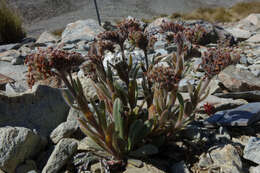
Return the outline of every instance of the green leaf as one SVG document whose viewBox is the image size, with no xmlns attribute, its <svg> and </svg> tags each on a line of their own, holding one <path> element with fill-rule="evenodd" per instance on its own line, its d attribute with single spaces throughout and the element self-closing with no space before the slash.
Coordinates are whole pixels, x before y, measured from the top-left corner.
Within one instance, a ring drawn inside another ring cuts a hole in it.
<svg viewBox="0 0 260 173">
<path fill-rule="evenodd" d="M 131 151 L 136 143 L 140 142 L 143 139 L 149 134 L 151 130 L 153 125 L 153 121 L 152 120 L 144 122 L 143 124 L 142 120 L 138 119 L 139 120 L 135 120 L 131 125 L 129 130 L 128 141 L 128 151 Z"/>
<path fill-rule="evenodd" d="M 91 104 L 93 107 L 97 115 L 98 121 L 101 126 L 103 131 L 106 131 L 107 127 L 107 123 L 106 110 L 105 105 L 103 101 L 100 102 L 98 106 L 99 106 L 99 109 L 96 105 L 94 101 L 93 103 L 93 100 L 89 101 L 91 102 Z"/>
<path fill-rule="evenodd" d="M 117 82 L 115 80 L 114 84 L 116 92 L 116 94 L 121 100 L 123 104 L 123 105 L 127 106 L 128 102 L 128 95 L 121 85 Z"/>
<path fill-rule="evenodd" d="M 123 105 L 120 99 L 118 98 L 116 98 L 113 105 L 113 115 L 115 123 L 115 130 L 119 133 L 119 137 L 123 139 L 124 139 L 124 117 L 122 116 L 123 110 Z"/>
<path fill-rule="evenodd" d="M 180 105 L 183 107 L 184 107 L 184 100 L 181 94 L 179 93 L 177 93 L 177 97 Z"/>
</svg>

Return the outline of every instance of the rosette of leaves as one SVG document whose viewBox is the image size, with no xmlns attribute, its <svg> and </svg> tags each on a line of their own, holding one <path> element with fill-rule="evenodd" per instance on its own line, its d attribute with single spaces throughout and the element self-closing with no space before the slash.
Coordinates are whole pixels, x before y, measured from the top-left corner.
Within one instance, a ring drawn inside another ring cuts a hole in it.
<svg viewBox="0 0 260 173">
<path fill-rule="evenodd" d="M 152 137 L 159 136 L 161 135 L 165 137 L 164 139 L 170 138 L 174 136 L 177 131 L 185 128 L 188 123 L 193 120 L 197 104 L 207 97 L 208 93 L 209 92 L 205 92 L 205 87 L 203 86 L 209 84 L 201 80 L 200 84 L 193 91 L 192 86 L 189 85 L 189 89 L 190 99 L 184 100 L 182 96 L 178 90 L 179 81 L 182 79 L 185 72 L 184 57 L 184 52 L 180 53 L 182 54 L 173 53 L 171 59 L 167 61 L 168 66 L 160 66 L 155 64 L 151 71 L 150 70 L 148 74 L 148 78 L 153 84 L 153 94 L 154 92 L 153 100 L 153 104 L 149 108 L 149 117 L 148 119 L 153 121 L 152 131 L 150 135 Z"/>
</svg>

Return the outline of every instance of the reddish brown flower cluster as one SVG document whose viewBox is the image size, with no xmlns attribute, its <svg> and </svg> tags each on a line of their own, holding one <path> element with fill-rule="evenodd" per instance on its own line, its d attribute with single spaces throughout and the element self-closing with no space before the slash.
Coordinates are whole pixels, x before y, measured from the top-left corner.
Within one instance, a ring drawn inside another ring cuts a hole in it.
<svg viewBox="0 0 260 173">
<path fill-rule="evenodd" d="M 192 43 L 195 44 L 201 44 L 201 43 L 208 33 L 207 32 L 205 28 L 200 25 L 197 25 L 193 28 L 186 28 L 184 32 L 187 39 L 188 40 Z"/>
<path fill-rule="evenodd" d="M 166 91 L 170 91 L 178 88 L 178 84 L 180 80 L 175 73 L 174 69 L 172 67 L 168 67 L 161 66 L 157 67 L 154 67 L 152 71 L 151 72 L 147 74 L 148 78 L 148 80 L 152 82 L 152 83 L 156 83 L 159 84 L 159 87 L 168 90 Z"/>
<path fill-rule="evenodd" d="M 231 64 L 236 62 L 240 57 L 240 55 L 235 53 L 231 49 L 227 48 L 209 48 L 208 51 L 203 54 L 202 59 L 201 67 L 203 68 L 206 73 L 206 76 L 210 78 L 219 73 L 226 67 Z M 233 59 L 232 57 L 233 55 Z"/>
<path fill-rule="evenodd" d="M 130 33 L 134 31 L 142 31 L 142 29 L 139 22 L 135 19 L 126 19 L 123 21 L 117 26 L 119 30 L 123 31 L 129 34 Z"/>
<path fill-rule="evenodd" d="M 56 74 L 53 72 L 53 68 L 54 69 L 60 73 L 68 73 L 76 67 L 78 67 L 85 59 L 78 53 L 72 52 L 72 53 L 61 50 L 53 49 L 54 48 L 49 48 L 45 50 L 40 50 L 36 53 L 27 56 L 25 62 L 25 63 L 28 67 L 28 79 L 27 81 L 29 86 L 32 87 L 37 80 L 47 79 L 48 77 L 53 76 Z"/>
<path fill-rule="evenodd" d="M 176 23 L 170 22 L 166 22 L 164 23 L 160 26 L 161 28 L 160 32 L 164 33 L 165 32 L 171 32 L 175 33 L 180 32 L 182 32 L 186 29 L 181 25 Z"/>
<path fill-rule="evenodd" d="M 175 37 L 177 33 L 183 33 L 186 38 L 186 40 L 190 41 L 192 43 L 196 44 L 200 44 L 202 40 L 206 38 L 207 33 L 206 29 L 200 25 L 196 25 L 195 27 L 191 28 L 186 28 L 180 24 L 175 23 L 171 22 L 167 22 L 161 25 L 161 29 L 160 31 L 161 33 L 168 32 L 166 38 L 167 41 L 169 42 L 173 42 Z"/>
<path fill-rule="evenodd" d="M 99 39 L 104 40 L 108 40 L 112 42 L 120 45 L 121 47 L 127 38 L 127 34 L 125 32 L 121 31 L 106 31 L 104 32 L 99 34 L 98 37 Z"/>
</svg>

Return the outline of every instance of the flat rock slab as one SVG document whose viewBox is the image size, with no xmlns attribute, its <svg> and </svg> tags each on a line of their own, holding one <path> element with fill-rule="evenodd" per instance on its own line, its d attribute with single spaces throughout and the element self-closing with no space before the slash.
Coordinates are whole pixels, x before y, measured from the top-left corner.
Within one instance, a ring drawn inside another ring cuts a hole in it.
<svg viewBox="0 0 260 173">
<path fill-rule="evenodd" d="M 248 101 L 251 102 L 260 102 L 260 91 L 246 91 L 244 92 L 239 92 L 223 93 L 215 93 L 214 95 L 218 97 L 225 98 L 239 99 L 243 99 Z"/>
<path fill-rule="evenodd" d="M 260 138 L 252 137 L 251 137 L 248 142 L 244 149 L 244 153 L 243 157 L 248 160 L 252 161 L 258 164 L 260 164 Z"/>
<path fill-rule="evenodd" d="M 260 81 L 258 77 L 255 77 L 255 75 L 247 70 L 241 69 L 236 68 L 234 65 L 230 65 L 221 72 L 219 73 L 218 78 L 221 83 L 229 90 L 233 92 L 251 91 L 254 90 L 260 90 Z"/>
<path fill-rule="evenodd" d="M 57 89 L 46 86 L 35 86 L 32 90 L 22 94 L 17 94 L 12 96 L 8 96 L 0 93 L 0 127 L 7 126 L 16 126 L 25 127 L 31 129 L 31 130 L 36 129 L 39 135 L 45 136 L 49 136 L 52 130 L 53 130 L 60 124 L 66 120 L 69 111 L 69 107 L 64 100 L 62 96 L 61 89 Z"/>
<path fill-rule="evenodd" d="M 205 124 L 207 125 L 208 124 L 224 126 L 248 126 L 260 120 L 260 102 L 256 102 L 254 103 L 250 103 L 233 109 L 222 111 L 220 111 L 216 113 L 209 118 L 205 120 Z"/>
</svg>

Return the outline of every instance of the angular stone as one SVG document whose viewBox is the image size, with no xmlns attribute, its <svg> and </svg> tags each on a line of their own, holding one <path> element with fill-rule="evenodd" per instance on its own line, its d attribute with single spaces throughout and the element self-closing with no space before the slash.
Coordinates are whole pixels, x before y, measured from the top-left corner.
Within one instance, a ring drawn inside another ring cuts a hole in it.
<svg viewBox="0 0 260 173">
<path fill-rule="evenodd" d="M 12 96 L 8 96 L 0 93 L 0 127 L 9 125 L 10 126 L 18 126 L 25 127 L 31 129 L 36 129 L 39 134 L 46 137 L 50 134 L 52 130 L 56 128 L 59 124 L 65 121 L 68 115 L 69 107 L 64 100 L 61 93 L 62 89 L 57 89 L 51 88 L 47 86 L 34 86 L 32 90 L 22 94 L 17 94 Z"/>
<path fill-rule="evenodd" d="M 104 31 L 104 29 L 100 26 L 99 26 L 98 22 L 92 19 L 89 19 L 85 20 L 79 20 L 73 23 L 68 24 L 62 34 L 62 42 L 68 43 L 72 43 L 82 41 L 80 40 L 90 41 L 94 40 L 95 37 L 100 33 Z"/>
<path fill-rule="evenodd" d="M 166 171 L 160 169 L 154 166 L 149 164 L 145 164 L 142 168 L 131 167 L 127 167 L 125 171 L 122 173 L 165 173 Z"/>
<path fill-rule="evenodd" d="M 243 29 L 237 28 L 230 28 L 225 30 L 227 30 L 227 31 L 231 33 L 234 37 L 236 37 L 238 41 L 242 41 L 248 39 L 251 35 L 252 34 L 248 31 Z"/>
<path fill-rule="evenodd" d="M 223 172 L 232 173 L 241 173 L 242 167 L 242 162 L 238 153 L 235 147 L 230 144 L 228 144 L 212 150 L 211 149 L 210 155 L 215 167 L 216 166 L 221 167 Z"/>
<path fill-rule="evenodd" d="M 249 172 L 250 173 L 260 173 L 260 165 L 256 167 L 250 167 Z"/>
<path fill-rule="evenodd" d="M 56 146 L 42 172 L 43 173 L 52 173 L 59 172 L 60 169 L 64 166 L 77 150 L 77 140 L 66 138 L 61 140 L 60 141 Z"/>
<path fill-rule="evenodd" d="M 13 66 L 11 63 L 7 62 L 1 62 L 0 65 L 0 73 L 13 79 L 17 85 L 19 85 L 21 90 L 19 91 L 23 92 L 27 90 L 28 88 L 27 79 L 26 75 L 27 67 L 23 65 L 17 65 Z"/>
<path fill-rule="evenodd" d="M 260 26 L 260 14 L 254 13 L 252 14 L 249 15 L 249 16 L 242 20 L 243 21 L 252 23 L 254 25 Z"/>
<path fill-rule="evenodd" d="M 244 149 L 244 153 L 243 157 L 248 160 L 252 161 L 258 164 L 260 164 L 260 138 L 252 137 L 251 137 L 248 142 Z"/>
<path fill-rule="evenodd" d="M 3 127 L 1 128 L 0 129 L 0 169 L 1 169 L 8 172 L 9 173 L 13 173 L 17 166 L 25 160 L 36 155 L 44 146 L 42 146 L 41 137 L 30 130 L 22 127 Z"/>
<path fill-rule="evenodd" d="M 205 111 L 204 110 L 204 105 L 208 103 L 209 104 L 215 107 L 215 111 L 218 111 L 230 109 L 243 105 L 248 103 L 248 102 L 242 99 L 238 99 L 234 100 L 232 99 L 220 98 L 213 95 L 209 95 L 209 96 L 197 105 L 197 109 L 201 112 Z M 183 98 L 185 99 L 190 98 L 188 93 L 182 93 Z"/>
<path fill-rule="evenodd" d="M 58 41 L 58 38 L 54 35 L 51 33 L 47 31 L 46 31 L 42 33 L 37 40 L 36 43 L 54 43 Z"/>
<path fill-rule="evenodd" d="M 225 98 L 239 99 L 243 99 L 248 101 L 249 102 L 260 102 L 260 91 L 246 91 L 244 92 L 238 92 L 222 93 L 215 93 L 214 95 L 218 97 Z"/>
<path fill-rule="evenodd" d="M 245 41 L 252 43 L 260 43 L 260 33 L 258 33 L 254 35 Z"/>
<path fill-rule="evenodd" d="M 260 82 L 259 78 L 255 77 L 255 75 L 248 71 L 247 70 L 239 69 L 232 65 L 229 66 L 221 72 L 219 73 L 218 77 L 221 83 L 229 90 L 233 92 L 240 91 L 245 91 L 260 90 Z"/>
<path fill-rule="evenodd" d="M 54 144 L 57 144 L 61 139 L 66 138 L 70 138 L 73 133 L 77 131 L 78 126 L 76 121 L 66 121 L 68 122 L 64 122 L 57 127 L 57 128 L 53 130 L 50 136 L 50 137 Z"/>
<path fill-rule="evenodd" d="M 224 126 L 248 126 L 260 120 L 260 102 L 256 102 L 254 103 L 250 103 L 233 109 L 222 111 L 220 111 L 216 113 L 207 119 L 205 120 L 205 124 L 219 125 Z"/>
</svg>

